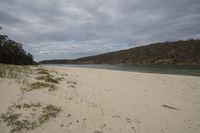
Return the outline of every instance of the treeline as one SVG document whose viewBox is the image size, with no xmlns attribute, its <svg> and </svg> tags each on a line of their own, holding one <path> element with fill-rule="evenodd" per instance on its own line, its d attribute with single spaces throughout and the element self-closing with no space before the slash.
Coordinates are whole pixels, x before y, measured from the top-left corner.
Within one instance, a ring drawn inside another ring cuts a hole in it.
<svg viewBox="0 0 200 133">
<path fill-rule="evenodd" d="M 192 40 L 181 41 L 169 42 L 156 43 L 144 46 L 137 47 L 129 49 L 113 52 L 103 54 L 99 55 L 80 58 L 73 60 L 48 60 L 39 62 L 39 63 L 44 64 L 119 64 L 140 65 L 200 65 L 200 40 L 194 40 L 190 39 Z"/>
<path fill-rule="evenodd" d="M 33 59 L 33 56 L 29 53 L 26 52 L 23 48 L 22 44 L 16 42 L 8 38 L 8 36 L 4 35 L 0 35 L 0 63 L 12 64 L 21 65 L 31 65 L 36 64 Z"/>
</svg>

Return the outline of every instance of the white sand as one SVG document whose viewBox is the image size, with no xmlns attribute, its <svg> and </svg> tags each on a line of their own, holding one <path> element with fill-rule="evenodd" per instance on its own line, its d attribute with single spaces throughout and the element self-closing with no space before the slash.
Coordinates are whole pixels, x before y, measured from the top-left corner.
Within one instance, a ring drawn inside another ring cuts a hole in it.
<svg viewBox="0 0 200 133">
<path fill-rule="evenodd" d="M 31 133 L 200 133 L 200 77 L 192 76 L 184 76 L 160 74 L 153 74 L 129 72 L 82 68 L 77 68 L 69 67 L 65 68 L 61 67 L 50 67 L 47 69 L 53 69 L 61 74 L 68 74 L 60 84 L 58 90 L 51 92 L 42 89 L 40 90 L 36 90 L 26 93 L 20 100 L 19 95 L 20 89 L 19 85 L 12 83 L 9 85 L 8 81 L 4 79 L 0 79 L 0 113 L 4 113 L 14 100 L 29 101 L 34 101 L 46 104 L 52 104 L 61 107 L 62 110 L 56 118 L 52 118 L 51 120 L 40 127 L 26 132 Z M 0 133 L 6 133 L 10 130 L 0 121 Z M 179 109 L 179 110 L 162 107 L 165 105 Z M 76 87 L 70 86 L 69 80 L 78 83 L 76 84 L 70 83 Z"/>
</svg>

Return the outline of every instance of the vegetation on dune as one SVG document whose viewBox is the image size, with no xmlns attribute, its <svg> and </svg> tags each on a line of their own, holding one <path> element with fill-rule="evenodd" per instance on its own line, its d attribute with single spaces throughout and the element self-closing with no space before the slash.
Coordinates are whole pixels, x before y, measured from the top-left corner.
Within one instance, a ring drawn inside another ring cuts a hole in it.
<svg viewBox="0 0 200 133">
<path fill-rule="evenodd" d="M 38 74 L 45 74 L 50 75 L 49 71 L 46 69 L 42 68 L 38 68 L 37 71 Z"/>
<path fill-rule="evenodd" d="M 49 77 L 45 76 L 39 76 L 34 79 L 41 80 L 45 80 Z"/>
<path fill-rule="evenodd" d="M 22 87 L 23 92 L 24 91 L 27 91 L 28 92 L 33 90 L 45 88 L 49 88 L 49 91 L 52 91 L 58 88 L 53 84 L 51 84 L 43 82 L 35 82 L 34 83 L 28 84 L 28 86 L 26 87 Z"/>
<path fill-rule="evenodd" d="M 15 67 L 11 66 L 0 65 L 0 78 L 17 78 L 19 75 L 19 69 L 20 71 L 19 67 Z"/>
<path fill-rule="evenodd" d="M 61 111 L 61 109 L 56 107 L 52 105 L 47 105 L 49 106 L 44 107 L 42 113 L 42 114 L 39 119 L 39 121 L 41 124 L 46 122 L 47 121 L 52 117 L 54 117 L 55 118 L 57 114 L 57 113 Z"/>
<path fill-rule="evenodd" d="M 57 83 L 55 84 L 59 83 L 58 80 L 55 79 L 50 77 L 46 77 L 48 78 L 44 81 L 46 82 Z"/>
<path fill-rule="evenodd" d="M 125 50 L 107 53 L 99 55 L 81 58 L 80 58 L 73 60 L 48 60 L 39 62 L 39 63 L 44 64 L 119 64 L 140 65 L 200 65 L 200 40 L 186 40 L 186 41 L 164 42 L 160 43 L 156 43 L 144 46 L 137 47 Z"/>
<path fill-rule="evenodd" d="M 51 75 L 49 71 L 47 69 L 41 68 L 36 69 L 36 71 L 36 72 L 41 74 L 41 73 L 43 74 L 38 76 L 34 79 L 43 81 L 45 82 L 37 82 L 29 83 L 30 78 L 29 80 L 27 77 L 31 77 L 31 75 L 35 70 L 30 68 L 31 67 L 24 66 L 12 65 L 0 64 L 0 78 L 3 78 L 14 79 L 19 83 L 23 85 L 21 88 L 22 91 L 26 91 L 27 92 L 38 89 L 47 88 L 48 88 L 49 91 L 53 91 L 57 89 L 57 87 L 58 86 L 54 85 L 60 83 L 58 82 L 64 79 L 64 77 L 54 77 L 54 75 Z"/>
<path fill-rule="evenodd" d="M 28 67 L 24 66 L 10 65 L 0 64 L 0 78 L 16 79 L 19 82 L 25 82 L 26 80 L 25 76 L 26 77 L 30 77 L 29 76 L 32 72 L 32 70 Z"/>
<path fill-rule="evenodd" d="M 1 119 L 3 119 L 3 121 L 7 123 L 7 126 L 11 126 L 12 129 L 11 132 L 19 132 L 23 130 L 26 130 L 33 129 L 37 126 L 35 122 L 34 120 L 34 122 L 30 122 L 27 120 L 19 120 L 21 115 L 22 114 L 17 114 L 10 112 L 5 113 L 7 114 L 2 114 Z"/>
<path fill-rule="evenodd" d="M 55 76 L 50 74 L 50 72 L 46 69 L 42 68 L 38 68 L 37 70 L 38 72 L 36 73 L 41 74 L 43 75 L 39 76 L 38 76 L 34 79 L 38 80 L 42 80 L 46 82 L 57 84 L 58 84 L 60 80 L 61 81 L 65 78 L 63 77 L 55 77 Z M 53 71 L 56 73 L 58 72 Z"/>
<path fill-rule="evenodd" d="M 55 78 L 53 78 L 54 76 L 49 74 L 44 76 L 39 76 L 35 78 L 38 80 L 44 80 L 45 82 L 56 83 L 56 84 L 59 83 L 59 79 Z"/>
<path fill-rule="evenodd" d="M 42 106 L 41 103 L 28 103 L 30 104 L 25 103 L 23 104 L 14 104 L 13 106 L 9 107 L 6 113 L 1 114 L 0 119 L 2 119 L 2 121 L 6 122 L 9 127 L 11 128 L 11 132 L 19 132 L 23 131 L 32 130 L 40 126 L 45 123 L 51 118 L 55 118 L 57 114 L 61 111 L 61 109 L 57 107 L 52 105 Z M 26 113 L 21 113 L 26 110 Z M 34 114 L 37 113 L 39 114 Z M 27 111 L 28 110 L 30 111 Z"/>
<path fill-rule="evenodd" d="M 49 70 L 43 68 L 33 69 L 31 67 L 23 66 L 17 66 L 20 65 L 25 65 L 34 64 L 32 56 L 28 53 L 27 53 L 22 49 L 22 45 L 15 42 L 11 40 L 5 36 L 0 35 L 0 63 L 9 63 L 7 64 L 0 64 L 0 78 L 15 79 L 19 83 L 23 82 L 23 86 L 21 87 L 22 91 L 21 95 L 24 95 L 24 91 L 30 91 L 38 89 L 46 88 L 50 91 L 57 89 L 57 86 L 54 85 L 58 83 L 64 78 L 62 77 L 55 77 L 49 73 L 53 71 L 47 71 Z M 8 107 L 8 110 L 4 113 L 0 114 L 0 121 L 6 123 L 12 133 L 17 132 L 22 132 L 35 129 L 36 128 L 47 122 L 52 118 L 55 118 L 57 114 L 62 110 L 54 105 L 50 105 L 44 106 L 40 103 L 20 103 L 18 104 L 13 104 L 12 106 Z M 30 81 L 31 77 L 35 77 L 34 73 L 38 75 L 37 80 L 41 80 L 44 82 L 37 82 L 31 83 Z M 9 64 L 18 64 L 16 65 L 7 65 Z"/>
<path fill-rule="evenodd" d="M 22 44 L 16 42 L 8 38 L 8 36 L 4 35 L 0 35 L 0 63 L 12 64 L 21 65 L 31 65 L 36 64 L 33 59 L 33 56 L 29 53 L 26 52 L 23 48 Z"/>
<path fill-rule="evenodd" d="M 35 108 L 41 107 L 41 103 L 37 102 L 39 103 L 32 103 L 26 104 L 28 103 L 18 104 L 13 104 L 12 107 L 16 109 L 21 109 L 30 108 L 37 107 Z"/>
</svg>

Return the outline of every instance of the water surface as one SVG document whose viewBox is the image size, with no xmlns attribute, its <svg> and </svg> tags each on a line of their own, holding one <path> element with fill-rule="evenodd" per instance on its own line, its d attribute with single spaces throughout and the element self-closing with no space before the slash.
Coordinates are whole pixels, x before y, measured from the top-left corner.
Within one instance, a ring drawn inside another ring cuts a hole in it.
<svg viewBox="0 0 200 133">
<path fill-rule="evenodd" d="M 166 66 L 152 65 L 118 65 L 100 64 L 83 64 L 79 65 L 69 64 L 48 64 L 43 66 L 50 66 L 67 67 L 78 67 L 87 68 L 104 69 L 114 70 L 127 71 L 139 72 L 150 73 L 168 74 L 184 75 L 187 75 L 200 76 L 200 67 L 198 66 L 176 66 L 170 65 Z"/>
</svg>

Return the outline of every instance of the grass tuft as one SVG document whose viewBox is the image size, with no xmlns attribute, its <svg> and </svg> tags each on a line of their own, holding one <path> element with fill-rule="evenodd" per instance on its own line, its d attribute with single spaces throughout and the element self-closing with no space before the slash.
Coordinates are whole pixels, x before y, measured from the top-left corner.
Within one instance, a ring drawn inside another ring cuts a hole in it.
<svg viewBox="0 0 200 133">
<path fill-rule="evenodd" d="M 46 75 L 50 74 L 47 69 L 42 68 L 38 68 L 37 70 L 38 72 L 36 73 L 41 74 L 48 74 Z"/>
<path fill-rule="evenodd" d="M 49 106 L 44 107 L 42 113 L 42 114 L 39 119 L 39 122 L 42 124 L 49 120 L 51 117 L 56 117 L 56 114 L 61 111 L 61 109 L 56 107 L 52 105 L 47 105 Z"/>
<path fill-rule="evenodd" d="M 51 75 L 47 74 L 49 75 L 41 76 L 36 77 L 37 80 L 44 80 L 46 82 L 57 83 L 55 84 L 60 83 L 58 82 L 62 79 L 54 78 L 53 77 L 55 76 Z"/>
<path fill-rule="evenodd" d="M 58 80 L 54 79 L 55 78 L 48 77 L 45 81 L 47 82 L 56 83 L 56 84 L 59 83 Z"/>
<path fill-rule="evenodd" d="M 38 101 L 38 103 L 34 103 L 26 104 L 28 103 L 20 104 L 17 105 L 15 103 L 12 107 L 16 109 L 22 109 L 29 108 L 33 108 L 33 107 L 37 108 L 41 107 L 41 105 Z"/>
</svg>

